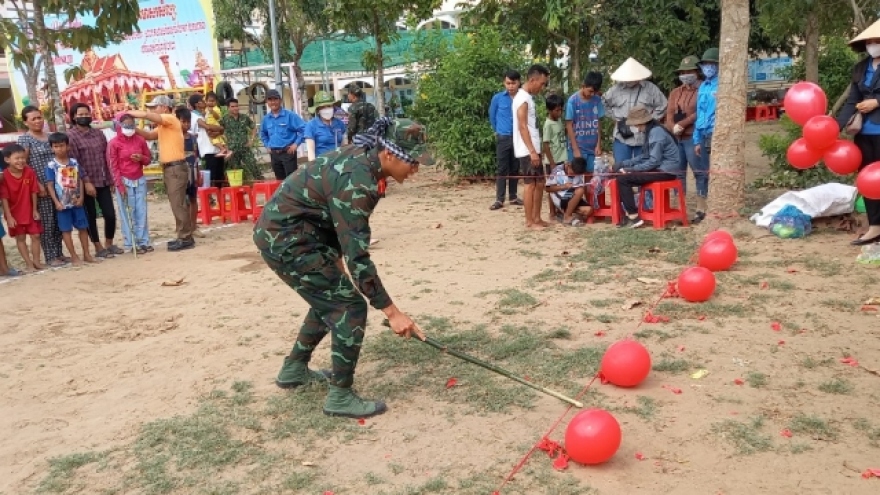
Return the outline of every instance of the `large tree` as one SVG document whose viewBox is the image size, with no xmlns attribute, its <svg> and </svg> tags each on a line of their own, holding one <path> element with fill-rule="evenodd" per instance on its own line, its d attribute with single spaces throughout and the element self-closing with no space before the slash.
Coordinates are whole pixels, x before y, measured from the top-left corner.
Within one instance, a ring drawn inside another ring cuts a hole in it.
<svg viewBox="0 0 880 495">
<path fill-rule="evenodd" d="M 113 2 L 98 0 L 41 0 L 30 2 L 32 13 L 24 19 L 2 19 L 2 44 L 15 47 L 21 52 L 13 55 L 23 60 L 36 60 L 37 55 L 44 57 L 46 79 L 57 125 L 60 130 L 65 130 L 64 112 L 61 102 L 57 76 L 52 57 L 58 53 L 58 47 L 69 47 L 81 52 L 93 47 L 104 47 L 111 43 L 120 41 L 137 30 L 139 14 L 139 4 L 137 0 L 117 0 Z M 95 18 L 95 24 L 91 26 L 75 22 L 77 17 L 91 13 Z M 24 0 L 0 0 L 3 5 L 8 3 L 23 9 Z M 45 25 L 46 16 L 54 17 L 59 21 L 50 28 Z"/>
<path fill-rule="evenodd" d="M 303 111 L 307 108 L 305 81 L 299 62 L 307 46 L 322 39 L 333 38 L 326 9 L 328 0 L 276 0 L 275 4 L 277 34 L 279 39 L 279 57 L 282 63 L 293 63 Z M 268 0 L 212 0 L 215 14 L 215 38 L 240 42 L 245 49 L 249 43 L 258 46 L 266 54 L 268 59 L 272 60 L 272 48 L 269 15 Z M 263 34 L 256 36 L 246 29 L 258 19 L 264 24 Z"/>
<path fill-rule="evenodd" d="M 716 123 L 713 137 L 712 166 L 710 177 L 709 212 L 722 218 L 737 215 L 745 205 L 745 128 L 748 49 L 750 21 L 748 0 L 722 0 L 721 39 L 725 41 L 720 46 L 719 82 L 716 104 Z"/>
<path fill-rule="evenodd" d="M 25 3 L 20 0 L 14 0 L 8 1 L 0 0 L 0 6 L 7 6 L 10 12 L 14 14 L 14 18 L 5 18 L 0 21 L 0 41 L 6 49 L 6 56 L 11 58 L 14 68 L 21 72 L 25 83 L 28 100 L 33 104 L 38 104 L 38 96 L 37 87 L 45 58 L 41 52 L 39 45 L 35 43 L 33 37 L 21 37 L 22 26 L 26 30 L 29 23 L 29 14 L 25 8 Z"/>
<path fill-rule="evenodd" d="M 375 70 L 377 83 L 375 87 L 376 107 L 380 114 L 384 116 L 384 69 L 385 59 L 382 47 L 391 43 L 399 37 L 397 22 L 405 17 L 410 25 L 430 18 L 434 10 L 440 7 L 442 0 L 328 0 L 327 11 L 335 28 L 350 34 L 373 37 L 375 44 L 375 50 L 366 54 L 363 59 L 366 66 Z"/>
</svg>

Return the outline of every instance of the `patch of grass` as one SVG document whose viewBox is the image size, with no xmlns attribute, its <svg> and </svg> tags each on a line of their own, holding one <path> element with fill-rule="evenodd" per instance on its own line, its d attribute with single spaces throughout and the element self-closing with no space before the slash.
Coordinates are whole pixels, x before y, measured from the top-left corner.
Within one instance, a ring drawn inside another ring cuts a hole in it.
<svg viewBox="0 0 880 495">
<path fill-rule="evenodd" d="M 317 474 L 313 471 L 294 471 L 286 476 L 282 482 L 282 487 L 288 490 L 300 493 L 307 492 L 311 489 L 314 491 L 315 483 L 317 479 Z"/>
<path fill-rule="evenodd" d="M 813 449 L 809 444 L 799 443 L 792 443 L 790 446 L 790 452 L 793 454 L 799 454 Z"/>
<path fill-rule="evenodd" d="M 529 250 L 523 249 L 521 249 L 518 251 L 520 255 L 529 258 L 538 259 L 542 259 L 544 256 L 544 254 L 540 252 L 536 251 Z"/>
<path fill-rule="evenodd" d="M 569 278 L 571 282 L 580 283 L 590 283 L 596 285 L 602 285 L 608 283 L 609 281 L 608 277 L 603 273 L 597 270 L 574 270 L 571 274 Z"/>
<path fill-rule="evenodd" d="M 584 262 L 605 267 L 629 265 L 633 262 L 660 261 L 679 266 L 687 263 L 695 250 L 698 242 L 686 231 L 656 231 L 652 229 L 582 229 L 579 233 L 586 242 L 585 250 L 571 257 L 573 261 Z"/>
<path fill-rule="evenodd" d="M 669 339 L 673 338 L 673 335 L 663 330 L 651 329 L 642 330 L 632 335 L 639 340 L 644 340 L 656 337 L 659 342 L 662 342 Z"/>
<path fill-rule="evenodd" d="M 820 303 L 824 306 L 836 311 L 851 312 L 856 311 L 860 304 L 856 301 L 845 299 L 836 299 L 835 298 L 822 300 Z"/>
<path fill-rule="evenodd" d="M 876 447 L 880 445 L 880 427 L 874 427 L 871 422 L 864 418 L 860 418 L 853 421 L 853 427 L 857 430 L 865 433 L 871 445 Z"/>
<path fill-rule="evenodd" d="M 73 487 L 75 474 L 76 470 L 90 464 L 95 463 L 103 459 L 105 455 L 97 452 L 84 452 L 55 457 L 48 460 L 49 472 L 46 476 L 40 483 L 37 490 L 38 493 L 64 493 Z"/>
<path fill-rule="evenodd" d="M 612 299 L 599 299 L 598 300 L 594 299 L 589 301 L 590 305 L 597 308 L 606 308 L 611 306 L 618 302 L 616 299 Z"/>
<path fill-rule="evenodd" d="M 753 418 L 748 422 L 740 422 L 730 419 L 715 424 L 712 428 L 712 432 L 732 444 L 738 453 L 744 455 L 767 451 L 773 447 L 772 441 L 769 435 L 763 434 L 764 417 L 758 416 Z"/>
<path fill-rule="evenodd" d="M 801 360 L 799 364 L 803 367 L 807 369 L 812 369 L 816 368 L 820 366 L 826 366 L 834 362 L 834 358 L 828 358 L 821 360 L 817 360 L 811 356 L 807 356 Z"/>
<path fill-rule="evenodd" d="M 559 280 L 563 277 L 563 272 L 558 270 L 546 269 L 531 278 L 531 281 L 540 283 Z"/>
<path fill-rule="evenodd" d="M 566 340 L 570 340 L 572 337 L 571 331 L 566 327 L 559 327 L 552 330 L 548 335 L 549 338 L 554 339 Z"/>
<path fill-rule="evenodd" d="M 619 321 L 619 317 L 614 315 L 604 314 L 599 314 L 594 316 L 595 321 L 605 324 L 610 324 Z"/>
<path fill-rule="evenodd" d="M 810 416 L 801 413 L 789 420 L 788 429 L 794 434 L 808 435 L 815 440 L 835 440 L 838 436 L 838 430 L 826 421 L 818 417 Z"/>
<path fill-rule="evenodd" d="M 652 419 L 656 412 L 657 408 L 657 403 L 655 399 L 647 396 L 638 396 L 637 399 L 638 406 L 629 406 L 617 409 L 622 412 L 634 414 L 645 420 L 649 420 Z"/>
<path fill-rule="evenodd" d="M 527 293 L 514 289 L 509 289 L 499 292 L 503 296 L 499 299 L 498 304 L 500 311 L 504 314 L 509 314 L 514 312 L 518 309 L 526 309 L 534 306 L 538 304 L 538 301 L 534 297 Z"/>
<path fill-rule="evenodd" d="M 800 261 L 802 261 L 805 267 L 810 270 L 818 272 L 825 277 L 839 276 L 843 268 L 841 261 L 832 259 L 825 257 L 807 257 Z"/>
<path fill-rule="evenodd" d="M 854 391 L 854 387 L 851 382 L 850 382 L 845 379 L 836 378 L 829 381 L 821 383 L 818 388 L 820 391 L 831 394 L 844 395 L 849 395 Z"/>
<path fill-rule="evenodd" d="M 692 364 L 688 361 L 684 359 L 676 359 L 665 356 L 661 356 L 660 360 L 654 363 L 653 368 L 652 366 L 653 371 L 677 374 L 686 372 L 692 368 Z"/>
<path fill-rule="evenodd" d="M 746 377 L 746 381 L 751 387 L 756 388 L 764 388 L 767 384 L 767 375 L 763 373 L 759 372 L 748 372 Z"/>
<path fill-rule="evenodd" d="M 711 301 L 699 304 L 692 304 L 683 302 L 668 300 L 662 300 L 653 313 L 669 317 L 674 320 L 692 319 L 696 319 L 702 316 L 711 315 L 711 319 L 718 319 L 726 317 L 731 317 L 744 318 L 754 314 L 756 308 L 752 305 L 746 305 L 738 303 L 728 304 Z"/>
</svg>

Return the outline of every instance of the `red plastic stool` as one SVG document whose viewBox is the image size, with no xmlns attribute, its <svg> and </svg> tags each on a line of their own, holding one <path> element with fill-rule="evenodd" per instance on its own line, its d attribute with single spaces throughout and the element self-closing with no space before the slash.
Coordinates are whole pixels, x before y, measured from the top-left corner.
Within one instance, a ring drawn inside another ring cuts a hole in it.
<svg viewBox="0 0 880 495">
<path fill-rule="evenodd" d="M 640 218 L 646 221 L 651 221 L 655 230 L 664 229 L 667 222 L 680 221 L 684 227 L 689 225 L 688 221 L 682 182 L 676 179 L 667 181 L 660 181 L 641 186 L 638 201 Z M 644 209 L 644 195 L 646 190 L 653 191 L 653 210 Z M 676 191 L 678 198 L 679 208 L 671 208 L 671 191 Z"/>
<path fill-rule="evenodd" d="M 772 105 L 760 105 L 756 107 L 755 121 L 765 121 L 774 120 L 778 119 L 777 107 Z"/>
<path fill-rule="evenodd" d="M 252 218 L 254 223 L 256 223 L 260 216 L 266 202 L 273 196 L 275 192 L 280 186 L 282 181 L 273 180 L 275 181 L 258 182 L 251 185 L 250 202 L 252 206 Z M 258 196 L 262 196 L 262 203 L 258 200 Z"/>
<path fill-rule="evenodd" d="M 220 218 L 222 223 L 222 213 L 220 203 L 220 190 L 215 187 L 200 187 L 197 192 L 198 202 L 198 221 L 204 225 L 211 225 L 213 218 Z M 211 199 L 214 198 L 215 206 L 211 207 Z"/>
<path fill-rule="evenodd" d="M 247 186 L 235 186 L 233 187 L 225 187 L 220 190 L 220 200 L 223 219 L 226 222 L 239 223 L 249 218 L 253 213 L 252 205 L 250 201 L 250 188 Z"/>
<path fill-rule="evenodd" d="M 598 199 L 599 203 L 599 209 L 595 211 L 587 220 L 587 224 L 592 224 L 596 218 L 610 218 L 613 225 L 617 225 L 621 220 L 622 214 L 622 207 L 619 198 L 616 180 L 612 179 L 607 182 L 606 192 L 600 195 Z M 606 194 L 610 194 L 611 198 L 611 204 L 607 203 Z"/>
</svg>

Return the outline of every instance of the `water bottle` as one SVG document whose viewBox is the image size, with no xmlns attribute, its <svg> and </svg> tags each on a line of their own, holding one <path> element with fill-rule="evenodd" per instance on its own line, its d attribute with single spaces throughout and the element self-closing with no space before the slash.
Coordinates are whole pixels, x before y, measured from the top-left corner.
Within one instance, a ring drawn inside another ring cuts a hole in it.
<svg viewBox="0 0 880 495">
<path fill-rule="evenodd" d="M 880 265 L 880 244 L 872 244 L 861 247 L 861 252 L 857 258 L 857 262 L 864 264 Z"/>
<path fill-rule="evenodd" d="M 606 159 L 600 156 L 595 158 L 594 163 L 594 173 L 605 173 L 608 169 L 608 165 Z"/>
</svg>

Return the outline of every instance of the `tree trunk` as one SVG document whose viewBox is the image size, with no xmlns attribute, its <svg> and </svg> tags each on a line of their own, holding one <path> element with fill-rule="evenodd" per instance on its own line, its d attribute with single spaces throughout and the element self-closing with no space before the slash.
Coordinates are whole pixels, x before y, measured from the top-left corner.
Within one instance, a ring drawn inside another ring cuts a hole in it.
<svg viewBox="0 0 880 495">
<path fill-rule="evenodd" d="M 308 115 L 308 100 L 306 88 L 306 81 L 299 63 L 300 57 L 296 56 L 293 61 L 294 65 L 294 75 L 296 79 L 299 96 L 300 107 L 299 111 L 300 115 L 304 116 Z"/>
<path fill-rule="evenodd" d="M 43 45 L 42 48 L 44 59 L 46 78 L 48 84 L 50 101 L 49 103 L 53 108 L 55 120 L 56 128 L 58 132 L 64 132 L 66 129 L 63 106 L 62 106 L 55 68 L 51 53 L 50 47 Z M 36 40 L 46 40 L 47 38 L 45 34 L 46 30 L 43 9 L 41 2 L 33 2 L 33 20 Z M 95 109 L 97 112 L 101 109 Z"/>
<path fill-rule="evenodd" d="M 35 59 L 36 61 L 34 65 L 30 67 L 23 67 L 19 68 L 22 74 L 26 87 L 27 94 L 31 105 L 39 106 L 39 100 L 37 86 L 39 81 L 40 65 L 44 61 L 44 57 L 38 55 Z"/>
<path fill-rule="evenodd" d="M 570 87 L 573 91 L 580 87 L 580 83 L 584 77 L 581 73 L 580 58 L 580 29 L 576 29 L 574 36 L 570 43 L 569 50 L 569 77 Z"/>
<path fill-rule="evenodd" d="M 817 2 L 813 2 L 813 8 L 807 14 L 805 30 L 805 50 L 804 59 L 806 75 L 806 80 L 818 84 L 819 80 L 819 64 L 820 32 L 818 6 Z"/>
<path fill-rule="evenodd" d="M 374 91 L 375 97 L 375 106 L 379 116 L 385 116 L 384 81 L 384 59 L 382 43 L 379 36 L 376 36 L 376 60 L 377 64 L 376 71 L 376 81 L 377 85 Z"/>
<path fill-rule="evenodd" d="M 722 18 L 721 28 L 719 84 L 716 102 L 716 123 L 713 139 L 710 180 L 709 211 L 717 218 L 735 217 L 745 205 L 745 131 L 748 46 L 750 27 L 749 0 L 721 0 Z"/>
</svg>

